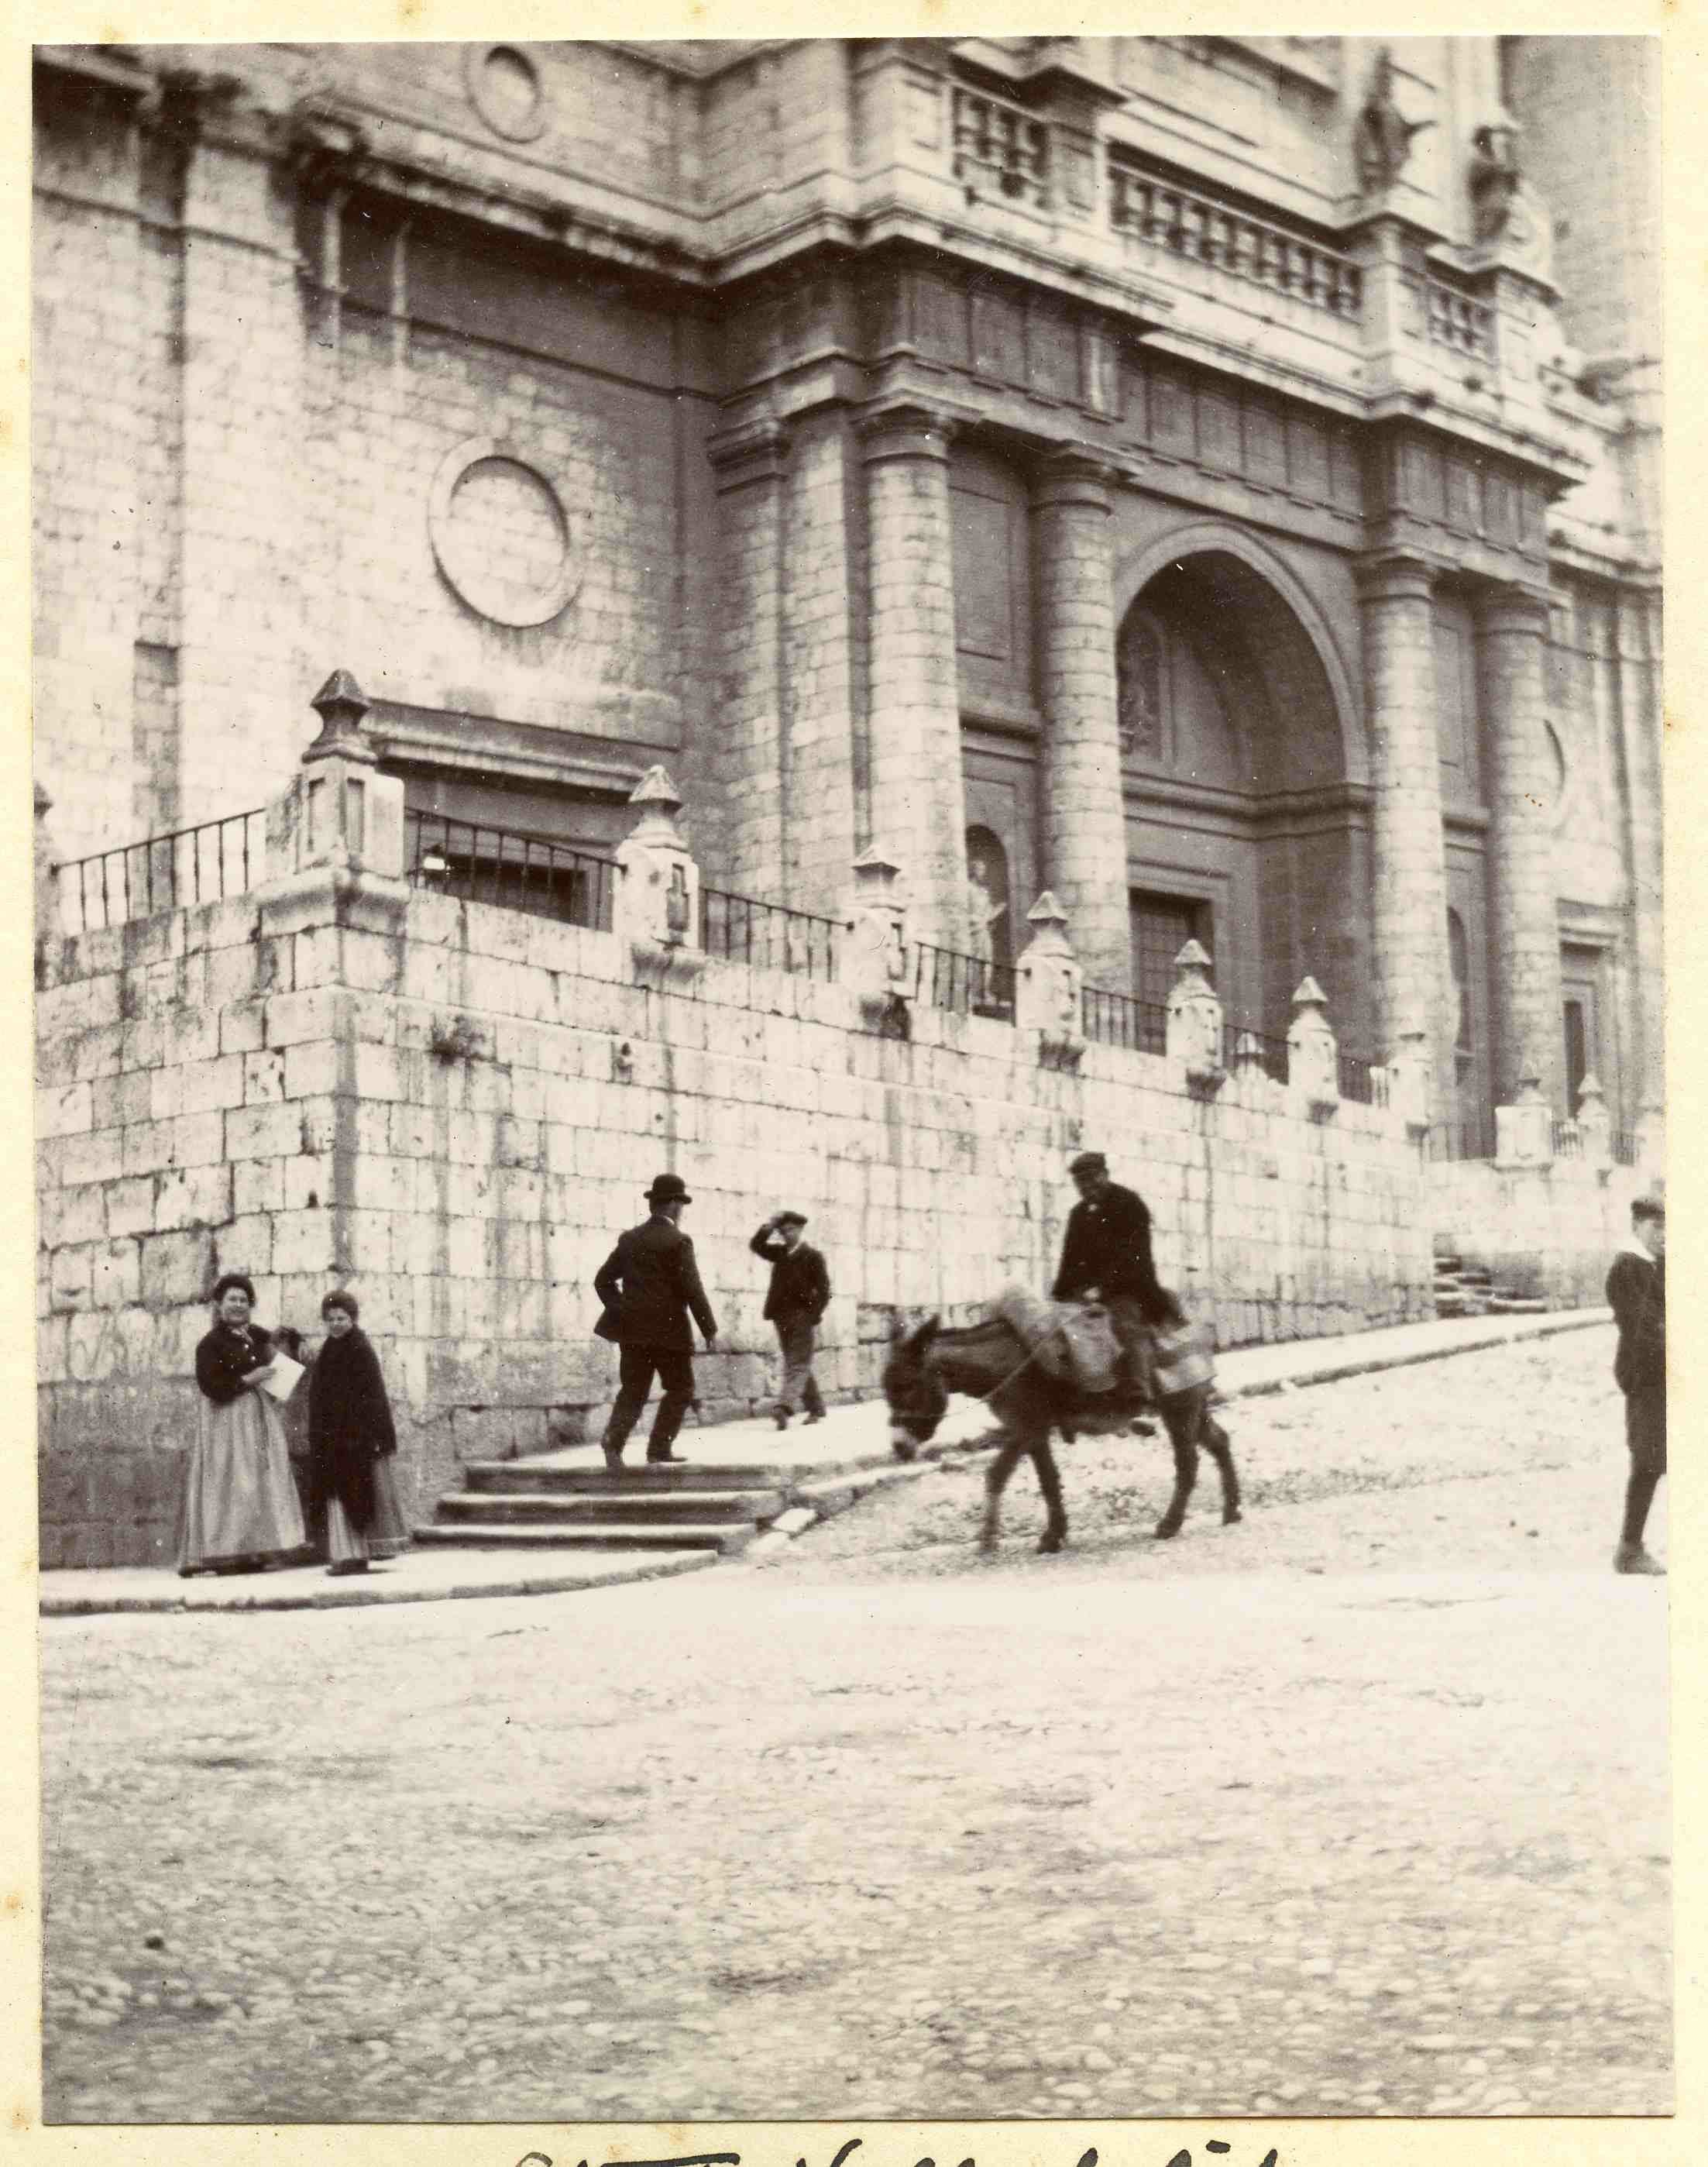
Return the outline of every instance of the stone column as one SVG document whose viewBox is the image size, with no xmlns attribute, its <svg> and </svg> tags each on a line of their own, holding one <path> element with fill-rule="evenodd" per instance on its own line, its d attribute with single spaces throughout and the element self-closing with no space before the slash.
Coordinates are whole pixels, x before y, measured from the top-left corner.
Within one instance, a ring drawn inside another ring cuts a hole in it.
<svg viewBox="0 0 1708 2167">
<path fill-rule="evenodd" d="M 1433 569 L 1417 559 L 1387 555 L 1360 565 L 1367 712 L 1372 750 L 1373 940 L 1379 1044 L 1390 1059 L 1404 1033 L 1421 1027 L 1425 1035 L 1432 1099 L 1437 1115 L 1452 1102 L 1447 1015 L 1446 892 L 1434 681 Z"/>
<path fill-rule="evenodd" d="M 1124 992 L 1132 983 L 1127 844 L 1118 729 L 1111 558 L 1109 470 L 1081 454 L 1069 450 L 1047 455 L 1033 485 L 1033 511 L 1037 612 L 1037 684 L 1045 727 L 1044 787 L 1046 878 L 1075 926 L 1076 951 L 1092 984 Z"/>
<path fill-rule="evenodd" d="M 1666 1054 L 1665 957 L 1663 915 L 1664 726 L 1660 685 L 1660 614 L 1658 597 L 1640 592 L 1621 594 L 1616 608 L 1618 719 L 1626 781 L 1630 932 L 1632 1060 L 1624 1088 L 1624 1126 L 1636 1132 L 1645 1166 L 1663 1157 Z"/>
<path fill-rule="evenodd" d="M 781 635 L 784 582 L 782 501 L 788 442 L 781 427 L 766 420 L 708 445 L 719 498 L 721 718 L 717 774 L 727 823 L 727 882 L 737 893 L 770 898 L 782 894 L 785 792 Z"/>
<path fill-rule="evenodd" d="M 1489 933 L 1496 1105 L 1516 1101 L 1523 1083 L 1534 1078 L 1550 1107 L 1563 1110 L 1563 1062 L 1557 877 L 1551 818 L 1557 784 L 1545 727 L 1544 644 L 1548 628 L 1546 596 L 1519 587 L 1484 589 L 1478 601 L 1481 694 L 1489 759 L 1488 794 L 1492 816 L 1489 856 Z"/>
<path fill-rule="evenodd" d="M 870 627 L 868 653 L 868 832 L 873 842 L 906 869 L 911 928 L 917 938 L 957 951 L 966 946 L 965 813 L 957 673 L 945 419 L 911 403 L 868 412 L 859 425 L 866 471 Z"/>
</svg>

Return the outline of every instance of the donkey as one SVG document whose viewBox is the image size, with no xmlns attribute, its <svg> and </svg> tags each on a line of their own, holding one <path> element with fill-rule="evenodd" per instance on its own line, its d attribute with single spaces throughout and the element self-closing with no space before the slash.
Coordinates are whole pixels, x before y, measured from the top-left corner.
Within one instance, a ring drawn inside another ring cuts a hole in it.
<svg viewBox="0 0 1708 2167">
<path fill-rule="evenodd" d="M 966 1327 L 944 1329 L 935 1317 L 895 1343 L 881 1380 L 890 1412 L 891 1449 L 900 1460 L 912 1461 L 938 1429 L 952 1391 L 981 1399 L 997 1414 L 1004 1436 L 986 1475 L 986 1499 L 980 1546 L 988 1553 L 999 1543 L 1002 1496 L 1021 1457 L 1030 1455 L 1048 1515 L 1039 1551 L 1059 1552 L 1066 1539 L 1067 1520 L 1051 1438 L 1059 1428 L 1068 1442 L 1080 1432 L 1107 1432 L 1125 1423 L 1129 1410 L 1116 1411 L 1050 1377 L 1033 1358 L 1025 1340 L 1006 1322 L 994 1317 Z M 1208 1416 L 1202 1394 L 1192 1396 L 1190 1409 L 1162 1408 L 1175 1457 L 1175 1491 L 1154 1534 L 1163 1540 L 1178 1534 L 1198 1474 L 1200 1443 L 1214 1458 L 1221 1481 L 1224 1525 L 1241 1519 L 1240 1489 L 1227 1436 Z"/>
</svg>

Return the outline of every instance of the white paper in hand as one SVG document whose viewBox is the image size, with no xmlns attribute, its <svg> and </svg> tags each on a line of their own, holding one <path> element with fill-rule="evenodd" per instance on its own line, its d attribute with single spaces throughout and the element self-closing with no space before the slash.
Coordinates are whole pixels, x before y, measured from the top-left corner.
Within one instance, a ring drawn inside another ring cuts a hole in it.
<svg viewBox="0 0 1708 2167">
<path fill-rule="evenodd" d="M 282 1403 L 289 1399 L 297 1384 L 304 1374 L 305 1366 L 281 1352 L 272 1357 L 272 1369 L 268 1375 L 258 1380 L 259 1388 Z"/>
</svg>

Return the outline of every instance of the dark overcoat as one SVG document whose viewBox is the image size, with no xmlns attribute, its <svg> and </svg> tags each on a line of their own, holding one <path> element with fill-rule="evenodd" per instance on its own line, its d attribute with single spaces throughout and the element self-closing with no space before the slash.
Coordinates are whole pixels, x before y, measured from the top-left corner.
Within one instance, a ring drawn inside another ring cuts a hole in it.
<svg viewBox="0 0 1708 2167">
<path fill-rule="evenodd" d="M 335 1495 L 358 1533 L 372 1526 L 374 1518 L 373 1465 L 377 1458 L 391 1456 L 397 1449 L 395 1428 L 377 1353 L 365 1333 L 355 1327 L 349 1333 L 327 1338 L 309 1373 L 309 1489 L 312 1502 L 321 1507 Z"/>
<path fill-rule="evenodd" d="M 1052 1290 L 1053 1298 L 1063 1301 L 1081 1299 L 1089 1289 L 1097 1287 L 1105 1301 L 1124 1296 L 1138 1299 L 1149 1311 L 1157 1305 L 1161 1294 L 1151 1250 L 1151 1214 L 1135 1192 L 1110 1182 L 1096 1199 L 1081 1199 L 1070 1211 L 1060 1267 Z"/>
<path fill-rule="evenodd" d="M 690 1313 L 707 1340 L 716 1336 L 717 1323 L 699 1276 L 692 1239 L 666 1218 L 654 1216 L 622 1233 L 594 1280 L 596 1293 L 616 1320 L 613 1335 L 618 1343 L 692 1352 Z"/>
</svg>

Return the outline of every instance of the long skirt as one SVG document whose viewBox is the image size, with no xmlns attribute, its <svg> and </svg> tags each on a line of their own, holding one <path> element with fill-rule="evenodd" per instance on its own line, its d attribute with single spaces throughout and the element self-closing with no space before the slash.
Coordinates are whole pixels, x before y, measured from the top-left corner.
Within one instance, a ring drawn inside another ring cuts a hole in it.
<svg viewBox="0 0 1708 2167">
<path fill-rule="evenodd" d="M 266 1560 L 301 1550 L 306 1542 L 305 1531 L 281 1417 L 274 1401 L 252 1386 L 228 1404 L 218 1405 L 200 1395 L 198 1436 L 190 1453 L 179 1522 L 177 1558 L 181 1571 L 246 1560 Z"/>
<path fill-rule="evenodd" d="M 346 1564 L 397 1556 L 409 1547 L 410 1534 L 397 1496 L 391 1456 L 376 1459 L 372 1470 L 373 1518 L 366 1529 L 356 1529 L 334 1490 L 328 1497 L 325 1509 L 325 1550 L 329 1564 Z"/>
</svg>

